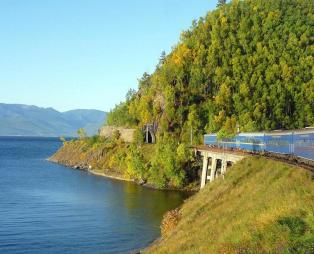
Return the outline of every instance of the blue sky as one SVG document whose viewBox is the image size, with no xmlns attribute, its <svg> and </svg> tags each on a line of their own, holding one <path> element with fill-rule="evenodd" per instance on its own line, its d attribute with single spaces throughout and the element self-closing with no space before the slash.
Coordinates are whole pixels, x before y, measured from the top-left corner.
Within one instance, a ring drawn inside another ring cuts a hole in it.
<svg viewBox="0 0 314 254">
<path fill-rule="evenodd" d="M 169 53 L 171 47 L 177 43 L 182 30 L 189 28 L 193 20 L 205 15 L 207 11 L 215 8 L 217 1 L 209 0 L 160 0 L 156 1 L 138 0 L 41 0 L 0 0 L 0 102 L 29 104 L 47 107 L 53 107 L 61 111 L 77 108 L 94 108 L 108 111 L 117 103 L 123 100 L 129 88 L 137 88 L 137 79 L 141 77 L 144 72 L 152 73 L 163 50 Z"/>
</svg>

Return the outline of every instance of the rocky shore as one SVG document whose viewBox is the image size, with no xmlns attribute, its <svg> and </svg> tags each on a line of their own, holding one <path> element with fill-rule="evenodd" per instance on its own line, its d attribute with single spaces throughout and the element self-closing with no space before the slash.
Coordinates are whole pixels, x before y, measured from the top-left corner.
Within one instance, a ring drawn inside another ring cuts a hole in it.
<svg viewBox="0 0 314 254">
<path fill-rule="evenodd" d="M 101 146 L 89 147 L 87 146 L 87 142 L 77 140 L 75 141 L 70 141 L 64 142 L 63 146 L 54 154 L 49 158 L 47 160 L 54 163 L 60 164 L 73 169 L 79 170 L 83 170 L 87 171 L 92 174 L 99 176 L 118 180 L 131 182 L 148 188 L 157 189 L 169 190 L 184 191 L 194 192 L 198 190 L 198 185 L 192 186 L 188 186 L 183 188 L 179 188 L 169 187 L 159 188 L 152 183 L 142 179 L 135 179 L 131 177 L 127 174 L 127 170 L 125 170 L 125 165 L 119 168 L 119 165 L 111 163 L 112 159 L 112 154 L 116 154 L 119 153 L 119 149 L 113 148 L 105 148 Z"/>
</svg>

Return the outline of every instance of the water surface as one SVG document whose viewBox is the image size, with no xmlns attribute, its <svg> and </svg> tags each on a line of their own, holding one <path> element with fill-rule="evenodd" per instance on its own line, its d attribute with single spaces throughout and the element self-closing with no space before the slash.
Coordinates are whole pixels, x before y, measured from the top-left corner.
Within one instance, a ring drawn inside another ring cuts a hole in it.
<svg viewBox="0 0 314 254">
<path fill-rule="evenodd" d="M 104 178 L 92 175 L 84 171 L 75 170 L 51 163 L 45 160 L 62 145 L 56 138 L 40 138 L 0 137 L 0 253 L 36 253 L 128 253 L 133 250 L 146 246 L 158 236 L 160 232 L 159 226 L 163 213 L 178 206 L 187 197 L 184 193 L 169 191 L 158 191 L 145 188 L 129 183 Z"/>
</svg>

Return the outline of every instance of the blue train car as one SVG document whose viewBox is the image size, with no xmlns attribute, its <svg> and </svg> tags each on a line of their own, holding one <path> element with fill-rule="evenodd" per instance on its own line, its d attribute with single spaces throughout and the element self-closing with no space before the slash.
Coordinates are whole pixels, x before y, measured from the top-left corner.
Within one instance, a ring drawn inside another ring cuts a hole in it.
<svg viewBox="0 0 314 254">
<path fill-rule="evenodd" d="M 210 134 L 204 135 L 204 144 L 210 146 L 214 146 L 222 148 L 235 149 L 239 149 L 254 152 L 261 152 L 265 151 L 273 153 L 288 155 L 293 155 L 311 162 L 314 166 L 314 128 L 306 128 L 301 130 L 285 131 L 258 132 L 256 133 L 241 133 L 232 138 L 223 138 L 222 140 L 218 140 L 216 134 Z"/>
<path fill-rule="evenodd" d="M 217 135 L 215 134 L 205 134 L 204 137 L 204 144 L 208 146 L 217 146 Z"/>
<path fill-rule="evenodd" d="M 265 150 L 269 152 L 277 153 L 282 154 L 292 154 L 293 152 L 293 133 L 290 131 L 272 131 L 274 132 L 269 132 L 265 133 L 264 139 L 265 143 Z"/>
<path fill-rule="evenodd" d="M 260 133 L 241 133 L 237 135 L 237 147 L 242 150 L 246 150 L 256 152 L 261 152 L 265 150 L 265 146 L 264 133 L 258 132 Z"/>
<path fill-rule="evenodd" d="M 237 145 L 236 137 L 232 137 L 234 138 L 222 138 L 222 139 L 217 141 L 218 145 L 218 147 L 222 148 L 233 149 L 237 148 L 237 147 L 236 143 Z"/>
<path fill-rule="evenodd" d="M 300 157 L 312 160 L 314 161 L 314 128 L 308 128 L 310 129 L 299 130 L 294 132 L 293 139 L 293 145 L 294 143 L 293 149 L 294 155 Z"/>
</svg>

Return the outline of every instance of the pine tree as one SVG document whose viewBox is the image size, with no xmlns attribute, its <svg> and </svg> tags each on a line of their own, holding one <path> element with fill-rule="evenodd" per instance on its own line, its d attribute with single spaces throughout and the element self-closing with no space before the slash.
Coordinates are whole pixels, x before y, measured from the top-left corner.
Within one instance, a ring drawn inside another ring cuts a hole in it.
<svg viewBox="0 0 314 254">
<path fill-rule="evenodd" d="M 226 4 L 226 0 L 218 0 L 217 7 L 224 6 L 222 5 Z"/>
</svg>

